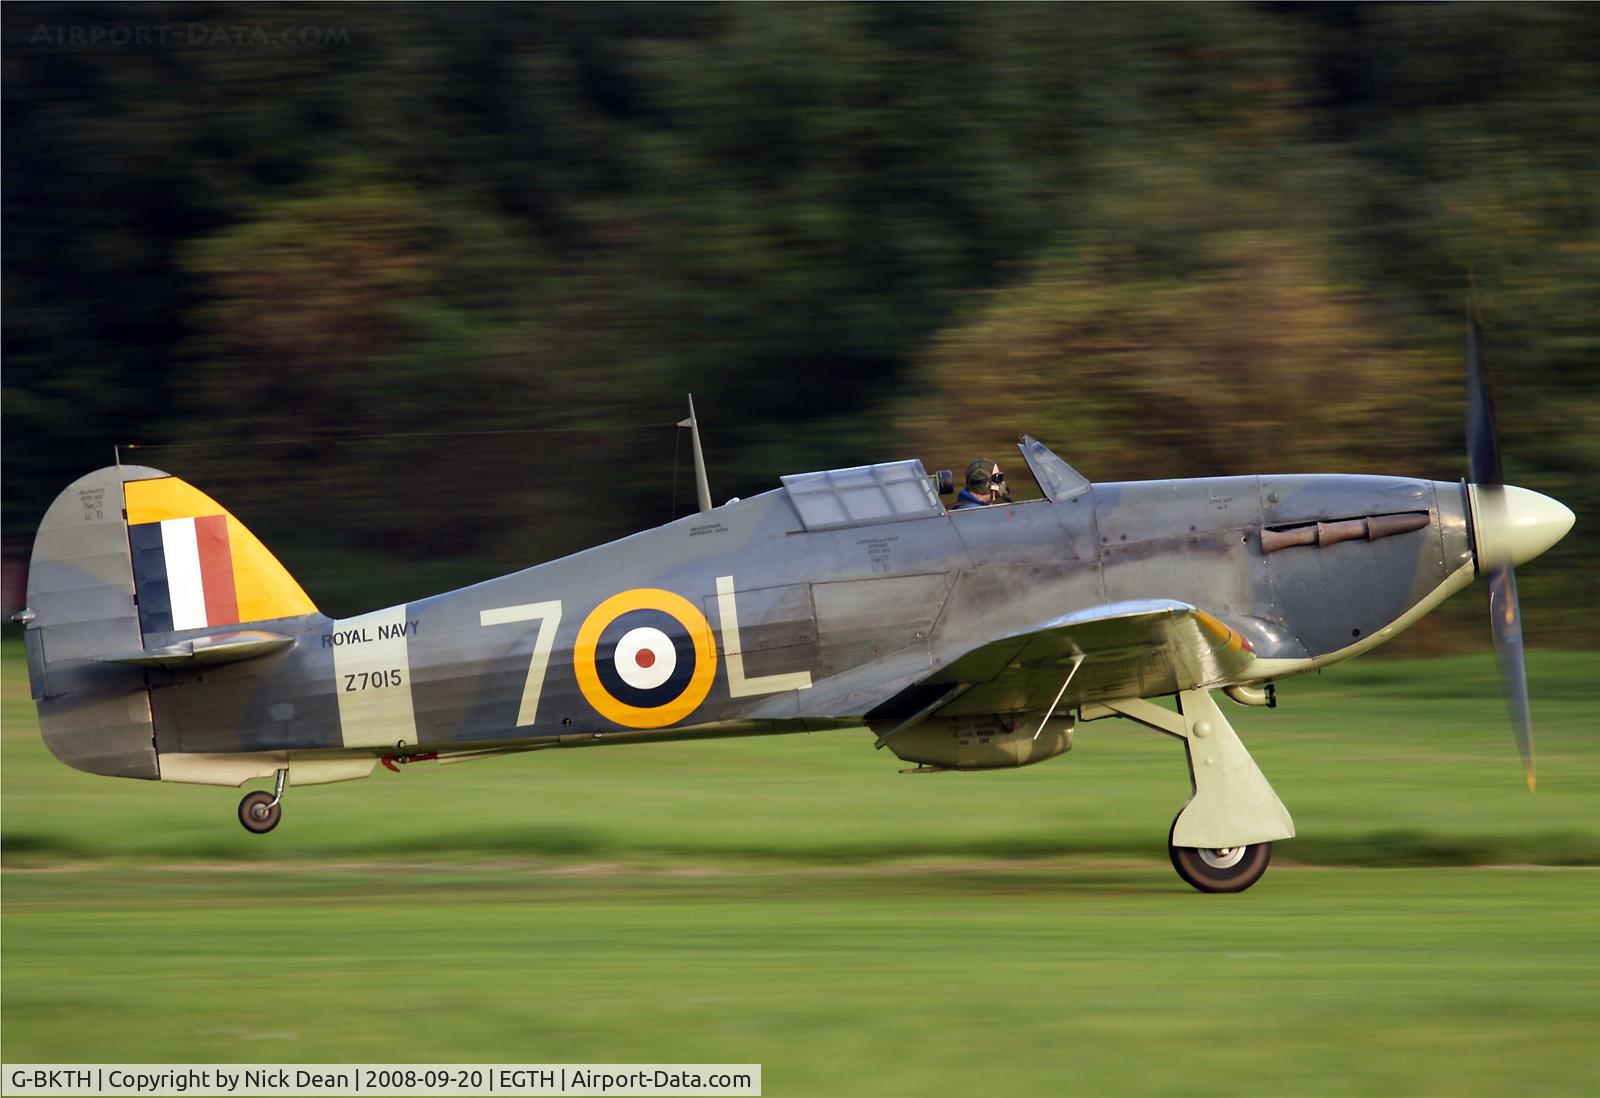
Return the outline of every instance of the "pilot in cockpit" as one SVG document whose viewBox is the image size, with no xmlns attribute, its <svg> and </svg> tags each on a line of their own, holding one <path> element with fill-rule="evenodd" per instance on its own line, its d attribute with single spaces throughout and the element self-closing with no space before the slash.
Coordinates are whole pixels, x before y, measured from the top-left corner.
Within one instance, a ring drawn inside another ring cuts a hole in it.
<svg viewBox="0 0 1600 1098">
<path fill-rule="evenodd" d="M 1009 487 L 1005 484 L 1005 476 L 996 462 L 980 457 L 969 464 L 966 471 L 966 484 L 959 494 L 954 510 L 985 506 L 997 503 L 1009 503 L 1011 499 Z"/>
</svg>

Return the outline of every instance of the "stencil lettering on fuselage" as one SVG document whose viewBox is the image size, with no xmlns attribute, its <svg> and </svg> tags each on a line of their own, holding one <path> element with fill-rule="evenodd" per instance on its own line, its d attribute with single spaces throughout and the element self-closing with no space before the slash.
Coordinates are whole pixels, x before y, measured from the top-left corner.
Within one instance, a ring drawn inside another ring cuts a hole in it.
<svg viewBox="0 0 1600 1098">
<path fill-rule="evenodd" d="M 405 605 L 334 622 L 331 629 L 336 691 L 343 744 L 347 747 L 414 745 L 417 739 L 408 651 L 409 640 L 417 628 L 416 622 L 407 620 Z"/>
</svg>

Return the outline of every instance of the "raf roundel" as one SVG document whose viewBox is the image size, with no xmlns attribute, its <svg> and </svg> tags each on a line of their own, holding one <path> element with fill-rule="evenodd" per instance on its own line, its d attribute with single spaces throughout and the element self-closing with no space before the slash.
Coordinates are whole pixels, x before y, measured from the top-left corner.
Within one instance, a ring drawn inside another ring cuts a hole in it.
<svg viewBox="0 0 1600 1098">
<path fill-rule="evenodd" d="M 602 602 L 585 620 L 576 639 L 574 658 L 577 681 L 584 696 L 600 715 L 618 724 L 635 729 L 660 728 L 678 722 L 698 708 L 708 694 L 715 675 L 716 652 L 712 630 L 703 614 L 689 601 L 671 592 L 649 588 L 624 591 Z"/>
</svg>

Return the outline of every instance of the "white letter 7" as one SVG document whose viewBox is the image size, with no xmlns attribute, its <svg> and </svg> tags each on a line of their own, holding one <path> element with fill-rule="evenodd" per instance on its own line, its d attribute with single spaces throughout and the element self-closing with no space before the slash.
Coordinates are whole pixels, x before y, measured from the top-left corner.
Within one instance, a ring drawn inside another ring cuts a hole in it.
<svg viewBox="0 0 1600 1098">
<path fill-rule="evenodd" d="M 480 625 L 487 626 L 526 621 L 541 621 L 536 635 L 518 715 L 516 727 L 522 727 L 534 724 L 542 689 L 562 612 L 562 605 L 559 600 L 482 610 L 480 614 Z"/>
</svg>

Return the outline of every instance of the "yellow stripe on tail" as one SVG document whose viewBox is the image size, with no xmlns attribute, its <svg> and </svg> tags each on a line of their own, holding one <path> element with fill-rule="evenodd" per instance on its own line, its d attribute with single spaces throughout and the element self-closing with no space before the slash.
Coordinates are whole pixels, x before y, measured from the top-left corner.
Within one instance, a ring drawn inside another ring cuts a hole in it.
<svg viewBox="0 0 1600 1098">
<path fill-rule="evenodd" d="M 239 521 L 207 495 L 181 479 L 170 477 L 126 482 L 124 487 L 128 526 L 220 515 L 226 519 L 233 580 L 236 590 L 239 621 L 247 623 L 316 613 L 316 606 L 275 556 Z"/>
</svg>

